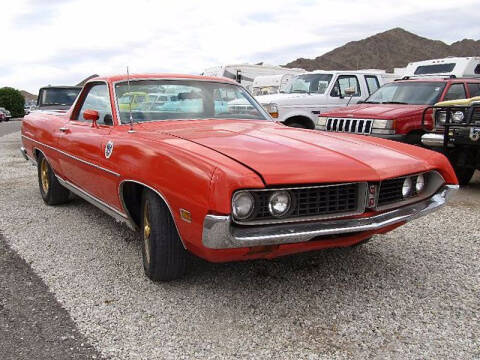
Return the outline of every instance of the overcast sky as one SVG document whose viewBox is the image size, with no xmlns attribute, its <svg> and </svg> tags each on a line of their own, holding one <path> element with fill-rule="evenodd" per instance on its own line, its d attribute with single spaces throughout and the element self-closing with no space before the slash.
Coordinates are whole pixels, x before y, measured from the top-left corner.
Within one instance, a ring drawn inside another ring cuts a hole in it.
<svg viewBox="0 0 480 360">
<path fill-rule="evenodd" d="M 0 86 L 10 86 L 36 93 L 39 87 L 49 84 L 55 85 L 74 84 L 93 73 L 104 74 L 124 73 L 128 64 L 131 73 L 154 72 L 200 73 L 207 67 L 223 64 L 263 61 L 272 64 L 284 64 L 299 57 L 313 58 L 344 44 L 396 27 L 401 27 L 422 36 L 450 43 L 465 38 L 480 39 L 480 24 L 478 12 L 478 0 L 412 0 L 395 2 L 380 0 L 319 1 L 309 0 L 243 0 L 239 1 L 157 0 L 105 1 L 101 0 L 18 0 L 12 1 L 0 0 L 0 45 Z"/>
</svg>

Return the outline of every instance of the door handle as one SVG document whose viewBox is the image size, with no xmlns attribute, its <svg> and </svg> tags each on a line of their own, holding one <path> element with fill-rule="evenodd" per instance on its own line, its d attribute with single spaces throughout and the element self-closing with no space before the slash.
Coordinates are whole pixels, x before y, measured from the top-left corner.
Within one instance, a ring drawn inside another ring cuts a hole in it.
<svg viewBox="0 0 480 360">
<path fill-rule="evenodd" d="M 70 129 L 67 127 L 62 127 L 58 129 L 60 130 L 60 131 L 64 133 L 65 133 Z"/>
</svg>

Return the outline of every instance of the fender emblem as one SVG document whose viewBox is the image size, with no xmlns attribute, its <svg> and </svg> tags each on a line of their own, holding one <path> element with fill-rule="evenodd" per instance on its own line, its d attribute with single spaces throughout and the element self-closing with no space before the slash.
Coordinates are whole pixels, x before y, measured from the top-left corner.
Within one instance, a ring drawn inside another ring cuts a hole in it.
<svg viewBox="0 0 480 360">
<path fill-rule="evenodd" d="M 114 146 L 114 144 L 112 140 L 108 141 L 105 147 L 105 156 L 108 160 L 112 154 Z"/>
</svg>

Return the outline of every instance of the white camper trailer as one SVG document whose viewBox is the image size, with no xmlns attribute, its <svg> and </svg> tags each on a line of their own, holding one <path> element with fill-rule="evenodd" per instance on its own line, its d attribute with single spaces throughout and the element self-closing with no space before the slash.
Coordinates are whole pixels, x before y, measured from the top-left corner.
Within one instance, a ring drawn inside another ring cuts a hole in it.
<svg viewBox="0 0 480 360">
<path fill-rule="evenodd" d="M 275 94 L 279 93 L 286 92 L 290 86 L 294 78 L 294 74 L 282 74 L 279 75 L 258 76 L 254 79 L 251 92 L 254 96 Z"/>
<path fill-rule="evenodd" d="M 264 64 L 260 65 L 246 64 L 234 64 L 230 65 L 217 66 L 205 69 L 201 75 L 205 76 L 226 77 L 235 80 L 251 91 L 254 79 L 259 76 L 305 73 L 305 70 L 296 68 L 287 68 L 279 66 L 268 65 Z"/>
<path fill-rule="evenodd" d="M 448 57 L 441 59 L 435 59 L 409 63 L 404 72 L 404 76 L 413 77 L 454 77 L 458 78 L 467 77 L 480 77 L 480 57 Z"/>
</svg>

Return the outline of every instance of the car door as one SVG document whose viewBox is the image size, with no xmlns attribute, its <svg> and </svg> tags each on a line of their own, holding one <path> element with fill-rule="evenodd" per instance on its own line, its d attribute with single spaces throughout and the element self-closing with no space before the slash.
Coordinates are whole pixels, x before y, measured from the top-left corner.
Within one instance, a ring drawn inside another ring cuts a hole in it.
<svg viewBox="0 0 480 360">
<path fill-rule="evenodd" d="M 340 107 L 346 106 L 348 104 L 353 104 L 358 102 L 362 97 L 362 93 L 357 75 L 339 75 L 332 88 L 329 95 L 329 100 L 328 104 L 327 111 Z M 350 96 L 346 95 L 346 88 L 354 88 L 355 92 L 350 101 Z"/>
<path fill-rule="evenodd" d="M 106 83 L 91 83 L 83 92 L 73 112 L 70 120 L 64 124 L 58 143 L 59 149 L 63 152 L 60 165 L 66 180 L 83 191 L 98 199 L 104 200 L 110 198 L 111 192 L 116 190 L 119 175 L 110 169 L 111 165 L 109 159 L 112 154 L 114 146 L 109 137 L 113 126 L 112 111 L 108 87 Z M 84 118 L 85 110 L 97 110 L 99 117 L 96 123 Z"/>
</svg>

